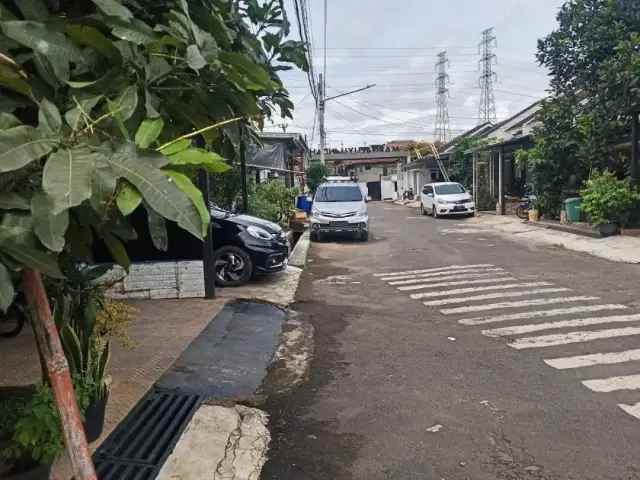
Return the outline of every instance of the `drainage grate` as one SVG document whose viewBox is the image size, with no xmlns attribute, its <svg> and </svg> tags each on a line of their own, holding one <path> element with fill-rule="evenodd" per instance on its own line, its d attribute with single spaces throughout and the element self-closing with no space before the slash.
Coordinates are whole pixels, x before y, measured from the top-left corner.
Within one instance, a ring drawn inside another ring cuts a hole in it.
<svg viewBox="0 0 640 480">
<path fill-rule="evenodd" d="M 109 436 L 95 453 L 94 458 L 98 475 L 101 480 L 153 480 L 172 451 L 180 435 L 201 403 L 203 397 L 193 394 L 183 394 L 154 388 L 143 398 Z"/>
</svg>

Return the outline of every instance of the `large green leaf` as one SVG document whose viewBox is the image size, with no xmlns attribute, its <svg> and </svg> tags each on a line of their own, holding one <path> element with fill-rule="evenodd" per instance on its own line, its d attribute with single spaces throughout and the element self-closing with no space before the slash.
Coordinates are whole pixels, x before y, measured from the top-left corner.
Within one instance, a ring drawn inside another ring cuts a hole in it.
<svg viewBox="0 0 640 480">
<path fill-rule="evenodd" d="M 0 130 L 3 130 L 15 127 L 21 125 L 20 120 L 14 115 L 10 113 L 0 113 Z"/>
<path fill-rule="evenodd" d="M 160 169 L 156 168 L 148 158 L 134 155 L 128 150 L 116 152 L 110 159 L 110 164 L 113 170 L 119 177 L 123 177 L 134 185 L 142 195 L 146 202 L 158 213 L 167 219 L 175 221 L 183 228 L 198 238 L 202 238 L 202 224 L 199 213 L 190 198 L 177 186 L 175 181 L 164 174 Z"/>
<path fill-rule="evenodd" d="M 131 11 L 116 0 L 92 0 L 93 3 L 96 4 L 101 11 L 108 16 L 118 17 L 125 21 L 130 21 L 133 17 Z"/>
<path fill-rule="evenodd" d="M 197 210 L 201 220 L 202 226 L 202 238 L 207 235 L 210 218 L 210 213 L 204 200 L 202 193 L 187 176 L 180 172 L 169 170 L 164 171 L 169 177 L 173 179 L 180 189 L 188 195 Z"/>
<path fill-rule="evenodd" d="M 183 139 L 170 144 L 160 149 L 161 153 L 165 155 L 170 156 L 176 153 L 184 150 L 192 146 L 192 141 L 188 139 Z"/>
<path fill-rule="evenodd" d="M 260 65 L 251 61 L 247 55 L 233 52 L 219 52 L 219 59 L 227 66 L 227 74 L 236 74 L 231 76 L 232 81 L 242 87 L 253 90 L 262 90 L 271 91 L 275 88 L 275 84 L 271 79 L 269 73 Z"/>
<path fill-rule="evenodd" d="M 31 85 L 12 68 L 4 64 L 0 64 L 0 85 L 19 93 L 28 97 L 32 97 L 32 90 Z"/>
<path fill-rule="evenodd" d="M 131 42 L 144 45 L 152 42 L 156 39 L 153 30 L 146 24 L 138 19 L 134 19 L 131 21 L 125 21 L 116 17 L 109 17 L 105 21 L 112 29 L 112 34 L 116 37 Z"/>
<path fill-rule="evenodd" d="M 45 165 L 43 173 L 43 187 L 46 193 L 52 198 L 54 207 L 51 214 L 56 214 L 64 210 L 78 205 L 91 196 L 92 177 L 94 173 L 97 154 L 84 147 L 78 147 L 71 149 L 60 149 L 50 156 Z"/>
<path fill-rule="evenodd" d="M 57 252 L 61 252 L 65 244 L 65 235 L 69 222 L 69 215 L 67 209 L 58 214 L 51 214 L 54 206 L 53 201 L 46 193 L 40 192 L 33 196 L 31 203 L 31 209 L 33 220 L 33 228 L 41 243 L 50 250 Z"/>
<path fill-rule="evenodd" d="M 118 97 L 110 102 L 110 111 L 120 117 L 122 121 L 128 120 L 134 113 L 138 104 L 138 100 L 137 87 L 132 85 L 127 87 Z"/>
<path fill-rule="evenodd" d="M 49 14 L 47 7 L 43 0 L 21 0 L 15 3 L 25 19 L 32 20 L 41 20 L 47 18 Z"/>
<path fill-rule="evenodd" d="M 108 233 L 103 236 L 103 240 L 106 246 L 114 261 L 121 266 L 128 272 L 131 262 L 123 243 L 119 239 L 113 235 Z"/>
<path fill-rule="evenodd" d="M 14 298 L 15 292 L 10 274 L 7 268 L 0 262 L 0 312 L 5 312 L 12 303 Z"/>
<path fill-rule="evenodd" d="M 166 223 L 163 217 L 156 213 L 152 208 L 145 204 L 146 213 L 147 212 L 149 232 L 154 246 L 157 250 L 164 251 L 168 250 L 168 236 Z"/>
<path fill-rule="evenodd" d="M 117 183 L 117 179 L 110 168 L 107 166 L 95 168 L 92 178 L 92 189 L 90 201 L 92 207 L 100 216 L 104 217 L 107 213 L 109 207 L 112 202 Z"/>
<path fill-rule="evenodd" d="M 94 49 L 102 55 L 110 59 L 117 59 L 120 55 L 118 49 L 114 46 L 113 42 L 97 29 L 87 25 L 69 24 L 65 27 L 65 31 L 75 44 L 79 45 L 92 47 Z"/>
<path fill-rule="evenodd" d="M 48 252 L 43 250 L 36 245 L 35 237 L 32 237 L 28 243 L 19 243 L 14 239 L 5 240 L 5 239 L 0 240 L 0 251 L 6 254 L 26 267 L 31 268 L 53 278 L 65 278 L 59 268 L 56 256 Z"/>
<path fill-rule="evenodd" d="M 173 154 L 169 156 L 169 164 L 173 166 L 192 165 L 198 166 L 204 168 L 213 173 L 223 173 L 227 171 L 231 168 L 224 160 L 221 156 L 216 153 L 197 148 L 189 148 Z"/>
<path fill-rule="evenodd" d="M 148 148 L 158 137 L 161 133 L 164 127 L 164 122 L 161 117 L 154 119 L 147 119 L 142 122 L 136 133 L 135 140 L 136 145 L 141 148 Z"/>
<path fill-rule="evenodd" d="M 28 199 L 21 195 L 15 192 L 2 192 L 0 195 L 0 209 L 11 210 L 30 210 L 30 203 Z"/>
<path fill-rule="evenodd" d="M 55 104 L 54 104 L 44 97 L 40 103 L 39 114 L 39 130 L 50 136 L 54 136 L 60 133 L 62 125 L 62 120 L 58 109 Z"/>
<path fill-rule="evenodd" d="M 207 65 L 207 61 L 202 55 L 197 45 L 189 45 L 186 50 L 186 57 L 187 63 L 191 69 L 198 71 L 203 68 Z"/>
<path fill-rule="evenodd" d="M 132 185 L 128 181 L 124 181 L 116 199 L 116 203 L 122 215 L 127 216 L 131 214 L 140 204 L 142 200 L 142 196 L 138 190 Z"/>
<path fill-rule="evenodd" d="M 81 62 L 83 59 L 81 51 L 62 33 L 43 23 L 31 21 L 5 21 L 0 23 L 2 29 L 6 36 L 27 47 L 47 57 L 54 55 L 67 59 L 67 62 Z"/>
<path fill-rule="evenodd" d="M 40 158 L 49 153 L 59 142 L 59 138 L 44 135 L 41 131 L 30 126 L 23 125 L 5 130 L 0 130 L 0 173 L 16 170 L 23 167 L 31 162 Z"/>
</svg>

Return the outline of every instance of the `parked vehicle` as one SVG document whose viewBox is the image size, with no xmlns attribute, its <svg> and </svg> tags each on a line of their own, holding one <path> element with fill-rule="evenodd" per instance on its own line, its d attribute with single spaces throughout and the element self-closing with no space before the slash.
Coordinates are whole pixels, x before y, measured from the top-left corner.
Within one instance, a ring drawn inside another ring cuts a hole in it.
<svg viewBox="0 0 640 480">
<path fill-rule="evenodd" d="M 403 192 L 403 200 L 414 200 L 414 195 L 413 188 L 410 187 L 409 189 Z"/>
<path fill-rule="evenodd" d="M 362 241 L 368 241 L 369 221 L 366 199 L 359 185 L 354 182 L 328 182 L 319 186 L 315 195 L 312 208 L 312 215 L 310 219 L 312 240 L 317 241 L 322 239 L 325 234 L 346 232 L 353 234 Z"/>
<path fill-rule="evenodd" d="M 460 215 L 473 216 L 475 213 L 475 205 L 471 196 L 461 184 L 453 182 L 438 182 L 424 185 L 420 198 L 419 214 L 423 215 L 430 214 L 436 218 L 440 216 L 451 215 Z"/>
<path fill-rule="evenodd" d="M 246 283 L 255 275 L 272 273 L 284 270 L 287 266 L 289 249 L 288 240 L 284 231 L 280 226 L 272 222 L 248 215 L 232 213 L 212 205 L 211 212 L 211 218 L 213 227 L 214 257 L 216 276 L 216 284 L 223 287 L 230 286 L 238 286 Z"/>
<path fill-rule="evenodd" d="M 537 198 L 536 196 L 532 195 L 527 195 L 521 202 L 516 209 L 516 215 L 520 218 L 525 220 L 529 220 L 529 211 L 533 209 L 533 206 Z"/>
</svg>

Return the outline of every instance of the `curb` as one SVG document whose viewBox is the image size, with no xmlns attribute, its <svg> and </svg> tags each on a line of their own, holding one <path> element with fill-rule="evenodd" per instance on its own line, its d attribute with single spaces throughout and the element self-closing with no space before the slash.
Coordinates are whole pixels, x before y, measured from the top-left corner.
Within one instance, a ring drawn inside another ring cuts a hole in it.
<svg viewBox="0 0 640 480">
<path fill-rule="evenodd" d="M 289 265 L 300 268 L 304 268 L 305 266 L 309 248 L 310 244 L 310 234 L 308 230 L 302 234 L 294 248 L 291 253 L 289 257 Z"/>
</svg>

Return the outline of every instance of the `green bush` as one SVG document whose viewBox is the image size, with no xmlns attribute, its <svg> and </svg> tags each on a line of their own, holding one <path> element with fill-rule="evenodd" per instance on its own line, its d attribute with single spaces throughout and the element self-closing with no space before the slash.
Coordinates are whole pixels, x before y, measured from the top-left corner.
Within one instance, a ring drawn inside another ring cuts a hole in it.
<svg viewBox="0 0 640 480">
<path fill-rule="evenodd" d="M 311 165 L 308 169 L 306 173 L 306 182 L 309 189 L 313 194 L 318 187 L 329 174 L 329 170 L 327 166 L 318 162 Z"/>
<path fill-rule="evenodd" d="M 615 175 L 607 170 L 601 173 L 595 173 L 586 183 L 586 187 L 581 191 L 582 199 L 582 207 L 589 217 L 590 221 L 593 225 L 599 225 L 609 223 L 616 223 L 623 224 L 628 218 L 632 205 L 637 201 L 640 196 L 631 186 L 628 179 L 622 180 L 617 179 Z"/>
<path fill-rule="evenodd" d="M 282 224 L 286 224 L 295 211 L 295 201 L 299 191 L 297 188 L 291 188 L 287 187 L 280 181 L 273 180 L 271 181 L 257 185 L 254 192 L 249 196 L 249 213 L 256 216 L 278 223 Z"/>
</svg>

